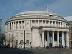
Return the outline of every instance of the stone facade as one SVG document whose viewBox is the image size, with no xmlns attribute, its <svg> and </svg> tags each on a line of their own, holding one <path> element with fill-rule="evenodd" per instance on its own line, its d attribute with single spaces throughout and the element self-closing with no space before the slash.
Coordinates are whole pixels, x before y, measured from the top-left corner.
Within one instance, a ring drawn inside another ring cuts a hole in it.
<svg viewBox="0 0 72 54">
<path fill-rule="evenodd" d="M 70 42 L 69 42 L 71 49 L 72 47 L 72 21 L 68 21 L 69 25 L 69 30 Z"/>
<path fill-rule="evenodd" d="M 10 45 L 8 46 L 12 47 L 16 48 L 15 47 L 20 48 L 29 47 L 27 48 L 34 47 L 44 47 L 49 46 L 53 47 L 62 45 L 64 48 L 65 46 L 69 47 L 69 26 L 67 20 L 66 20 L 62 17 L 57 15 L 54 13 L 49 12 L 45 11 L 29 11 L 25 12 L 22 12 L 18 14 L 17 15 L 10 18 L 10 20 L 5 23 L 5 29 L 6 41 L 6 45 Z"/>
</svg>

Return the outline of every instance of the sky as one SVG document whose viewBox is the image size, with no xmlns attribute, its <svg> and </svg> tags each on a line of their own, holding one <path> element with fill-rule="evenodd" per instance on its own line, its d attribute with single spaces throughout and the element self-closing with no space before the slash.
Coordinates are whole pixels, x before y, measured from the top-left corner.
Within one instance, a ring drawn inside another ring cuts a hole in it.
<svg viewBox="0 0 72 54">
<path fill-rule="evenodd" d="M 72 18 L 68 18 L 65 16 L 72 16 L 72 0 L 0 0 L 0 18 L 2 18 L 4 20 L 8 20 L 8 18 L 12 17 L 10 16 L 15 16 L 17 13 L 25 11 L 31 11 L 34 10 L 32 11 L 37 10 L 47 10 L 57 13 L 59 15 L 66 17 L 67 20 L 72 20 Z"/>
</svg>

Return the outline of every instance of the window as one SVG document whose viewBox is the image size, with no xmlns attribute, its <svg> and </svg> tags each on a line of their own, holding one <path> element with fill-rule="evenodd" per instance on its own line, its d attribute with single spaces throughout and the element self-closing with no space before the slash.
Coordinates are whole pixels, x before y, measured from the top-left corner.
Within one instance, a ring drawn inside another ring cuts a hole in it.
<svg viewBox="0 0 72 54">
<path fill-rule="evenodd" d="M 18 44 L 18 40 L 16 40 L 16 46 Z"/>
<path fill-rule="evenodd" d="M 43 23 L 45 23 L 45 20 L 43 20 Z"/>
<path fill-rule="evenodd" d="M 21 22 L 24 23 L 24 21 Z"/>
<path fill-rule="evenodd" d="M 29 40 L 26 40 L 26 45 L 29 45 Z"/>
<path fill-rule="evenodd" d="M 21 24 L 21 21 L 18 22 Z"/>
<path fill-rule="evenodd" d="M 23 40 L 22 41 L 21 39 L 20 44 L 23 45 Z"/>
<path fill-rule="evenodd" d="M 38 22 L 38 20 L 35 21 Z"/>
<path fill-rule="evenodd" d="M 60 22 L 59 23 L 60 25 Z"/>
<path fill-rule="evenodd" d="M 15 25 L 15 22 L 14 23 Z"/>
<path fill-rule="evenodd" d="M 36 21 L 32 20 L 32 24 L 33 23 Z"/>
<path fill-rule="evenodd" d="M 18 24 L 18 21 L 16 21 L 16 24 Z"/>
<path fill-rule="evenodd" d="M 40 24 L 42 21 L 43 20 L 39 20 Z"/>
<path fill-rule="evenodd" d="M 53 21 L 50 21 L 50 25 L 52 22 Z"/>
<path fill-rule="evenodd" d="M 29 43 L 29 40 L 26 40 L 26 43 Z"/>
<path fill-rule="evenodd" d="M 50 22 L 48 21 L 47 19 L 46 23 Z"/>
</svg>

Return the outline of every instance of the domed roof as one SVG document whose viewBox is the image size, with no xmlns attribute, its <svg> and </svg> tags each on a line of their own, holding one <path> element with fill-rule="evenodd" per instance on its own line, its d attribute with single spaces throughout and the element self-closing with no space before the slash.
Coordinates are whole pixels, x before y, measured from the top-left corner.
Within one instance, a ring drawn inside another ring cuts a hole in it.
<svg viewBox="0 0 72 54">
<path fill-rule="evenodd" d="M 11 18 L 12 20 L 17 19 L 23 19 L 30 18 L 28 19 L 32 18 L 34 19 L 35 18 L 46 18 L 50 19 L 59 20 L 66 21 L 63 17 L 58 15 L 55 13 L 47 11 L 24 11 L 26 12 L 21 12 L 17 14 L 15 14 L 17 15 Z"/>
<path fill-rule="evenodd" d="M 26 12 L 21 12 L 15 15 L 27 15 L 25 14 L 29 15 L 27 14 L 34 15 L 39 15 L 50 14 L 57 14 L 52 12 L 46 11 L 24 11 Z"/>
</svg>

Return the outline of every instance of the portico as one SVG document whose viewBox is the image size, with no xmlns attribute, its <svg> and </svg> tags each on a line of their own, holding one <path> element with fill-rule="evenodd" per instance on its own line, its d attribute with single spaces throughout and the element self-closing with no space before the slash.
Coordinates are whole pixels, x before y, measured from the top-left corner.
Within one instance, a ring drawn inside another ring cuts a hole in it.
<svg viewBox="0 0 72 54">
<path fill-rule="evenodd" d="M 48 46 L 53 47 L 62 45 L 64 48 L 65 46 L 69 47 L 69 41 L 68 43 L 69 40 L 68 31 L 43 31 L 42 34 L 42 46 L 44 47 Z"/>
</svg>

